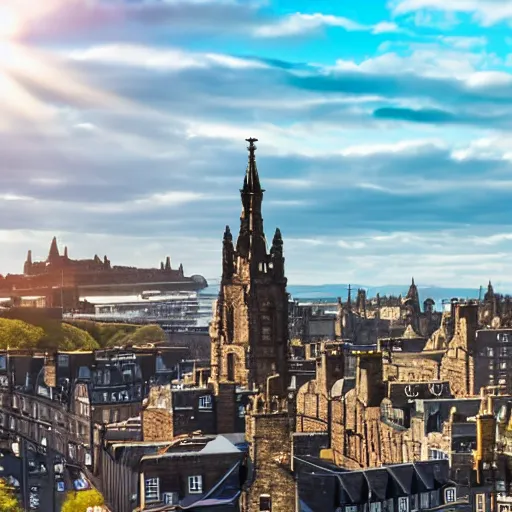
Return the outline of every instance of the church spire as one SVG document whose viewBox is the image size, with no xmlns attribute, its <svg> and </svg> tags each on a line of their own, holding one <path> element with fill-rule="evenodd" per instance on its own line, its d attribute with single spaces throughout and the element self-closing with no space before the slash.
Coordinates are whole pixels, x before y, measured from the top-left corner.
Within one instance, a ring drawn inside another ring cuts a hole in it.
<svg viewBox="0 0 512 512">
<path fill-rule="evenodd" d="M 257 139 L 253 138 L 245 139 L 250 144 L 247 148 L 249 152 L 248 164 L 241 192 L 242 206 L 242 212 L 240 220 L 240 230 L 237 242 L 237 251 L 238 255 L 251 261 L 251 269 L 258 269 L 260 264 L 266 261 L 267 257 L 266 248 L 266 242 L 263 227 L 263 221 L 261 209 L 264 191 L 261 186 L 257 169 L 255 155 L 256 145 Z"/>
<path fill-rule="evenodd" d="M 60 256 L 57 244 L 57 240 L 56 237 L 53 237 L 49 253 L 48 260 L 50 262 L 57 260 Z"/>
</svg>

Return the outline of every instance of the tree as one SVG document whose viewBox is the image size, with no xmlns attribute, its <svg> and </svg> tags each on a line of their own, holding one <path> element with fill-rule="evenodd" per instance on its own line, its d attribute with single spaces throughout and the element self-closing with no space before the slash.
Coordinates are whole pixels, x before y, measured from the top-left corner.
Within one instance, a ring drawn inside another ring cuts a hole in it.
<svg viewBox="0 0 512 512">
<path fill-rule="evenodd" d="M 62 323 L 62 330 L 64 335 L 64 339 L 61 348 L 69 350 L 95 350 L 100 348 L 97 342 L 87 331 L 66 323 Z"/>
<path fill-rule="evenodd" d="M 156 343 L 168 340 L 166 333 L 160 326 L 156 325 L 146 325 L 141 327 L 140 327 L 131 335 L 127 336 L 127 341 L 133 344 Z"/>
<path fill-rule="evenodd" d="M 68 493 L 65 501 L 62 507 L 62 512 L 86 512 L 88 507 L 102 506 L 105 503 L 102 494 L 98 491 L 94 489 Z M 1 508 L 0 512 L 2 512 Z"/>
<path fill-rule="evenodd" d="M 22 509 L 12 489 L 7 486 L 4 480 L 0 480 L 0 512 L 22 512 Z"/>
<path fill-rule="evenodd" d="M 4 318 L 0 318 L 0 348 L 3 349 L 11 348 L 22 349 L 28 349 L 35 348 L 40 340 L 44 337 L 45 333 L 43 329 L 19 320 L 13 320 Z"/>
</svg>

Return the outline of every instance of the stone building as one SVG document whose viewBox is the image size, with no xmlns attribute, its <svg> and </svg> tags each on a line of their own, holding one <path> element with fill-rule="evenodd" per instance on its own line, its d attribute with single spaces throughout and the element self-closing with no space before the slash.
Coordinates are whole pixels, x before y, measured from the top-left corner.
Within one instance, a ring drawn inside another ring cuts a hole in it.
<svg viewBox="0 0 512 512">
<path fill-rule="evenodd" d="M 43 297 L 38 306 L 51 307 L 64 307 L 69 310 L 78 308 L 81 295 L 120 295 L 126 293 L 140 293 L 152 285 L 151 289 L 172 290 L 200 290 L 208 287 L 204 277 L 197 275 L 189 277 L 185 276 L 182 263 L 176 268 L 172 268 L 170 257 L 166 258 L 165 265 L 162 261 L 159 268 L 141 268 L 113 265 L 106 255 L 101 259 L 97 254 L 91 259 L 76 260 L 69 258 L 67 246 L 61 254 L 54 236 L 46 261 L 34 261 L 30 249 L 25 262 L 23 274 L 9 274 L 0 277 L 0 296 L 20 301 L 22 297 L 32 296 Z"/>
<path fill-rule="evenodd" d="M 285 397 L 288 384 L 288 299 L 284 269 L 283 242 L 280 231 L 276 229 L 271 248 L 268 253 L 263 225 L 262 210 L 263 190 L 261 186 L 255 159 L 256 139 L 248 139 L 249 160 L 241 192 L 242 206 L 239 235 L 235 247 L 229 226 L 224 232 L 221 287 L 210 332 L 212 340 L 211 351 L 211 380 L 214 384 L 224 382 L 235 382 L 247 388 L 263 391 L 270 385 L 270 393 Z M 270 381 L 269 376 L 278 376 Z"/>
<path fill-rule="evenodd" d="M 402 337 L 408 328 L 421 337 L 428 338 L 439 326 L 442 314 L 434 311 L 434 301 L 428 298 L 424 301 L 422 310 L 417 286 L 413 278 L 406 297 L 380 297 L 378 294 L 375 298 L 369 299 L 364 289 L 359 289 L 354 303 L 352 300 L 350 287 L 345 304 L 339 297 L 336 327 L 336 337 L 346 339 L 358 345 L 376 344 L 379 338 L 393 337 Z"/>
</svg>

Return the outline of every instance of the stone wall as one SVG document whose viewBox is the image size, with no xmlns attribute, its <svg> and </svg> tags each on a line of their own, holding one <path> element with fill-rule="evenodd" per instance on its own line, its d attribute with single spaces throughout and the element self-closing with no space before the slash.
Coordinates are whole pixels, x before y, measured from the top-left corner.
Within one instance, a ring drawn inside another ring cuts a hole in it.
<svg viewBox="0 0 512 512">
<path fill-rule="evenodd" d="M 147 402 L 141 413 L 143 440 L 156 442 L 165 441 L 171 441 L 174 437 L 174 429 L 172 409 L 172 394 L 170 385 L 164 386 L 153 386 L 150 390 Z"/>
<path fill-rule="evenodd" d="M 252 474 L 250 478 L 250 487 L 244 491 L 241 502 L 243 512 L 260 512 L 260 499 L 269 495 L 272 505 L 272 512 L 292 512 L 295 508 L 295 481 L 290 469 L 291 459 L 291 442 L 290 421 L 287 413 L 283 412 L 264 414 L 249 414 L 246 418 L 247 423 L 246 430 L 246 437 L 249 443 L 249 452 L 252 465 Z"/>
<path fill-rule="evenodd" d="M 457 397 L 463 397 L 475 394 L 474 383 L 474 355 L 475 349 L 476 331 L 478 327 L 478 305 L 459 305 L 455 306 L 454 335 L 448 344 L 448 348 L 442 360 L 440 376 L 442 380 L 446 380 L 450 382 L 450 388 L 453 394 Z"/>
</svg>

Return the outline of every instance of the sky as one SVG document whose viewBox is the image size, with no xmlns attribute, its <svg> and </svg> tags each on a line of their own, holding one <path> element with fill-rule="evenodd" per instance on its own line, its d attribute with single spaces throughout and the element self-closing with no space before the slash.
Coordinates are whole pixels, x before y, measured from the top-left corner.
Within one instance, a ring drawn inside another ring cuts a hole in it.
<svg viewBox="0 0 512 512">
<path fill-rule="evenodd" d="M 169 254 L 174 268 L 182 261 L 186 275 L 201 274 L 212 280 L 220 276 L 222 236 L 226 223 L 237 233 L 241 208 L 239 192 L 247 163 L 246 137 L 258 137 L 257 161 L 262 184 L 266 191 L 262 210 L 268 239 L 278 226 L 283 234 L 287 276 L 290 284 L 361 283 L 376 285 L 408 283 L 413 275 L 417 284 L 478 287 L 491 279 L 498 289 L 512 290 L 512 0 L 115 0 L 1 0 L 0 9 L 0 213 L 1 273 L 20 273 L 29 248 L 35 259 L 46 259 L 53 235 L 74 259 L 107 255 L 114 264 L 154 267 Z"/>
</svg>

